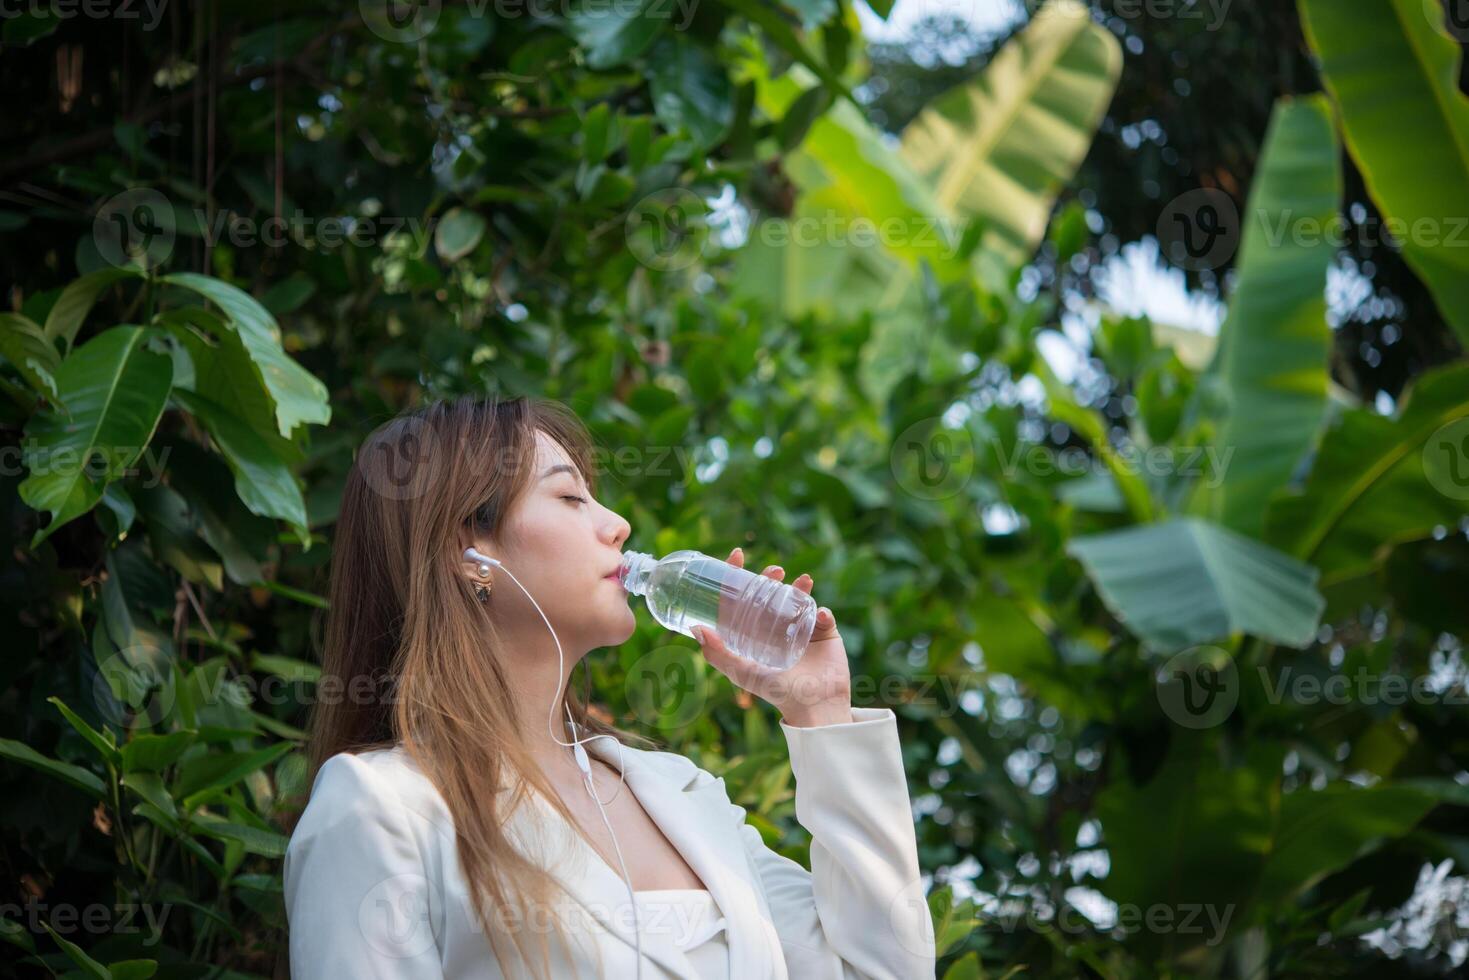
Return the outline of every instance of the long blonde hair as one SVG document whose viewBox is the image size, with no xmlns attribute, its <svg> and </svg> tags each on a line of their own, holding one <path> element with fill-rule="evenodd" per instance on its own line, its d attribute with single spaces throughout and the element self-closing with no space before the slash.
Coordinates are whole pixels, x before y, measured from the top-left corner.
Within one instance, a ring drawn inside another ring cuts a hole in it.
<svg viewBox="0 0 1469 980">
<path fill-rule="evenodd" d="M 546 706 L 519 706 L 508 683 L 491 607 L 479 601 L 460 564 L 460 535 L 497 536 L 510 509 L 532 483 L 539 429 L 561 445 L 596 494 L 592 438 L 579 418 L 562 404 L 545 399 L 461 399 L 434 402 L 390 420 L 365 440 L 347 480 L 334 536 L 322 670 L 349 691 L 359 678 L 386 697 L 338 698 L 317 704 L 311 720 L 311 774 L 333 755 L 401 744 L 441 794 L 453 820 L 460 866 L 473 898 L 473 911 L 503 965 L 512 958 L 492 912 L 523 924 L 549 907 L 561 886 L 550 872 L 516 850 L 504 828 L 505 818 L 535 787 L 577 831 L 586 836 L 529 754 L 527 732 L 544 732 Z M 611 735 L 631 745 L 653 744 L 593 717 L 567 684 L 566 700 L 580 733 Z M 516 955 L 542 975 L 549 971 L 549 934 L 543 929 L 533 951 L 526 929 L 510 929 Z M 550 932 L 565 938 L 552 915 Z"/>
</svg>

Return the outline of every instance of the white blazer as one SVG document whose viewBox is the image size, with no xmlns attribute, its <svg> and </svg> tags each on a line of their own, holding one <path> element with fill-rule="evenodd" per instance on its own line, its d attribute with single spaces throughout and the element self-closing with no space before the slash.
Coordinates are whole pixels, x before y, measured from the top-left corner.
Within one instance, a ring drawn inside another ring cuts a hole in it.
<svg viewBox="0 0 1469 980">
<path fill-rule="evenodd" d="M 812 727 L 781 725 L 796 780 L 796 819 L 811 835 L 811 871 L 770 849 L 728 796 L 724 781 L 675 753 L 622 748 L 625 785 L 704 883 L 726 920 L 732 980 L 856 980 L 860 978 L 933 978 L 935 967 L 934 933 L 924 896 L 895 716 L 889 708 L 854 708 L 852 723 Z M 458 861 L 451 819 L 440 795 L 400 747 L 333 756 L 322 766 L 285 856 L 284 887 L 290 930 L 290 959 L 294 980 L 393 978 L 423 980 L 479 980 L 529 976 L 524 963 L 500 964 L 473 913 Z M 637 969 L 631 911 L 624 880 L 536 793 L 532 807 L 520 806 L 506 819 L 516 845 L 555 873 L 575 901 L 564 903 L 562 920 L 578 945 L 570 961 L 551 943 L 554 978 L 588 977 L 633 978 Z M 644 980 L 692 977 L 688 960 L 672 945 L 643 939 Z M 596 739 L 587 750 L 617 768 L 618 750 L 609 739 Z M 498 926 L 538 928 L 535 921 Z"/>
</svg>

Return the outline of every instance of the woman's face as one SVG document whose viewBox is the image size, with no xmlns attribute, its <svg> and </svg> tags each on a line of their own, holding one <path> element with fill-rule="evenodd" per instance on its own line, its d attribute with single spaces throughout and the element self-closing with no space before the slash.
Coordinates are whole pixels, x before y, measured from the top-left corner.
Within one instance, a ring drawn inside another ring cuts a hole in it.
<svg viewBox="0 0 1469 980">
<path fill-rule="evenodd" d="M 624 543 L 631 532 L 629 522 L 594 499 L 570 458 L 556 441 L 538 430 L 536 463 L 528 488 L 510 510 L 498 540 L 477 543 L 481 551 L 500 560 L 530 592 L 551 621 L 568 656 L 577 657 L 592 649 L 622 644 L 633 634 L 636 625 L 627 594 L 616 579 Z M 498 624 L 519 636 L 550 635 L 535 608 L 502 568 L 492 571 L 493 595 L 490 604 Z"/>
</svg>

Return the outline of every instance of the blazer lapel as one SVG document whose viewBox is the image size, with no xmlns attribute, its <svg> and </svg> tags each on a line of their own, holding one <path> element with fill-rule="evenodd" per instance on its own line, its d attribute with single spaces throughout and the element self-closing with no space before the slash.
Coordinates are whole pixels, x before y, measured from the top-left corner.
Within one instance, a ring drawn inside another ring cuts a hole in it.
<svg viewBox="0 0 1469 980">
<path fill-rule="evenodd" d="M 769 924 L 765 899 L 751 881 L 750 867 L 738 827 L 731 825 L 729 807 L 722 785 L 714 781 L 693 789 L 668 776 L 634 750 L 624 746 L 621 752 L 607 738 L 585 743 L 592 753 L 616 769 L 622 761 L 625 783 L 655 823 L 705 884 L 726 921 L 730 956 L 730 976 L 742 980 L 749 978 L 784 977 L 783 960 L 776 958 L 780 940 Z M 637 857 L 623 853 L 630 866 Z"/>
</svg>

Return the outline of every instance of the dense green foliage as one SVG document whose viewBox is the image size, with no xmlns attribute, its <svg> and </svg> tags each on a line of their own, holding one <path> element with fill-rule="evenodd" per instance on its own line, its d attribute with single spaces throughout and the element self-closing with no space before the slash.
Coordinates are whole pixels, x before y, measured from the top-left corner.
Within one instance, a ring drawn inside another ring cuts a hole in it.
<svg viewBox="0 0 1469 980">
<path fill-rule="evenodd" d="M 165 8 L 157 25 L 28 13 L 4 21 L 0 73 L 33 102 L 1 163 L 7 304 L 0 316 L 7 535 L 3 624 L 13 652 L 0 697 L 4 880 L 0 932 L 23 971 L 94 977 L 266 976 L 284 969 L 279 857 L 306 792 L 302 724 L 313 700 L 333 694 L 312 645 L 338 497 L 354 448 L 379 421 L 426 398 L 489 391 L 565 399 L 603 446 L 602 501 L 630 519 L 635 550 L 746 548 L 749 562 L 811 572 L 853 655 L 854 702 L 898 711 L 943 976 L 1243 977 L 1441 974 L 1466 943 L 1455 908 L 1437 910 L 1429 942 L 1363 944 L 1363 933 L 1395 931 L 1425 864 L 1469 863 L 1469 728 L 1465 721 L 1469 364 L 1450 358 L 1413 378 L 1388 415 L 1333 381 L 1327 274 L 1340 250 L 1329 232 L 1359 173 L 1376 213 L 1402 223 L 1401 261 L 1434 304 L 1424 329 L 1465 342 L 1462 217 L 1469 216 L 1469 102 L 1457 88 L 1462 54 L 1421 0 L 1300 0 L 1299 19 L 1324 91 L 1269 92 L 1269 120 L 1235 196 L 1228 321 L 1215 339 L 1101 311 L 1068 372 L 1041 355 L 1073 312 L 1063 277 L 1026 274 L 1098 261 L 1088 207 L 1069 190 L 1106 172 L 1090 152 L 1132 55 L 1116 26 L 1073 0 L 1050 0 L 968 80 L 875 125 L 853 93 L 870 75 L 853 10 L 838 0 L 490 7 L 429 3 L 409 18 L 346 2 L 294 14 L 247 4 Z M 788 763 L 772 717 L 644 615 L 633 640 L 587 659 L 596 706 L 720 774 L 771 845 L 804 861 Z M 1174 216 L 1208 230 L 1196 205 Z"/>
</svg>

